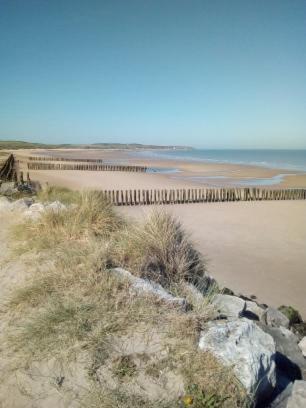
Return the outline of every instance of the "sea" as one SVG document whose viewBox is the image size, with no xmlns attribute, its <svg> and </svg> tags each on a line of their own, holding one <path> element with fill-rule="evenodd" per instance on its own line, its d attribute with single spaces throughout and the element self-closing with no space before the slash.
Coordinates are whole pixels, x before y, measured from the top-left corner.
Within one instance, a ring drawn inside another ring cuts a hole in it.
<svg viewBox="0 0 306 408">
<path fill-rule="evenodd" d="M 260 149 L 256 150 L 228 149 L 217 149 L 213 150 L 201 149 L 174 149 L 172 150 L 156 150 L 140 151 L 136 154 L 147 157 L 158 158 L 203 162 L 212 163 L 225 163 L 247 165 L 252 165 L 275 169 L 279 169 L 302 172 L 306 172 L 306 150 L 284 150 Z"/>
<path fill-rule="evenodd" d="M 162 159 L 184 160 L 189 162 L 220 163 L 224 163 L 244 165 L 252 165 L 279 170 L 273 177 L 259 178 L 244 177 L 240 179 L 222 175 L 188 177 L 189 180 L 194 181 L 215 187 L 222 185 L 227 186 L 252 186 L 256 187 L 263 186 L 275 186 L 280 184 L 286 176 L 293 176 L 298 173 L 306 173 L 306 150 L 242 150 L 234 149 L 230 150 L 184 149 L 178 149 L 174 148 L 171 150 L 155 150 L 139 151 L 136 153 L 138 157 L 140 156 L 149 158 Z M 156 168 L 152 167 L 148 172 L 172 173 L 174 178 L 176 173 L 181 171 L 175 167 L 165 168 Z"/>
</svg>

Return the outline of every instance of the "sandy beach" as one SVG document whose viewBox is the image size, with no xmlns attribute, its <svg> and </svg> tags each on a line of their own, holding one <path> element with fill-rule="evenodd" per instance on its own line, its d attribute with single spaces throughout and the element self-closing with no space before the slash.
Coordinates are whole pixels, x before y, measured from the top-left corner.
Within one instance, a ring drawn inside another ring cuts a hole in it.
<svg viewBox="0 0 306 408">
<path fill-rule="evenodd" d="M 255 295 L 259 301 L 277 307 L 283 304 L 295 306 L 306 317 L 306 205 L 305 201 L 274 201 L 269 202 L 255 202 L 217 203 L 163 206 L 164 209 L 180 219 L 199 250 L 207 258 L 209 273 L 216 278 L 220 285 L 228 287 L 238 293 L 250 296 Z M 152 210 L 152 206 L 146 207 L 121 207 L 120 211 L 132 217 L 143 217 Z"/>
<path fill-rule="evenodd" d="M 259 183 L 268 182 L 265 187 L 284 188 L 302 188 L 306 186 L 306 172 L 290 171 L 286 169 L 274 169 L 255 166 L 219 163 L 190 162 L 182 160 L 174 160 L 142 157 L 138 152 L 123 150 L 72 149 L 42 150 L 16 150 L 15 154 L 20 161 L 20 169 L 26 172 L 26 158 L 30 155 L 45 155 L 72 158 L 94 158 L 103 159 L 105 163 L 124 164 L 146 166 L 160 172 L 142 175 L 127 175 L 123 173 L 117 174 L 101 174 L 101 172 L 71 172 L 72 174 L 53 171 L 31 171 L 31 177 L 43 182 L 57 183 L 75 188 L 100 188 L 104 189 L 139 188 L 161 188 L 203 187 L 219 187 L 228 186 L 239 187 L 256 186 L 256 179 Z"/>
<path fill-rule="evenodd" d="M 209 273 L 217 279 L 221 286 L 226 286 L 245 295 L 255 295 L 260 302 L 279 306 L 283 304 L 295 306 L 306 318 L 306 201 L 272 201 L 270 202 L 248 202 L 172 205 L 165 206 L 165 210 L 174 214 L 184 225 L 199 249 L 208 260 Z M 16 151 L 20 163 L 20 169 L 26 171 L 26 157 L 30 154 L 49 154 L 63 157 L 102 158 L 105 162 L 141 165 L 156 168 L 178 169 L 178 172 L 138 173 L 78 171 L 30 171 L 31 180 L 38 180 L 42 185 L 46 183 L 78 189 L 91 188 L 104 190 L 113 189 L 132 189 L 177 188 L 230 185 L 235 179 L 239 187 L 239 181 L 257 178 L 271 178 L 284 173 L 289 174 L 271 188 L 306 187 L 306 174 L 262 167 L 215 163 L 193 163 L 182 161 L 151 159 L 145 159 L 125 151 L 79 150 L 45 151 Z M 133 217 L 140 218 L 154 207 L 128 207 L 117 209 Z M 211 184 L 207 178 L 203 183 L 203 177 L 220 177 L 219 183 L 215 178 Z"/>
</svg>

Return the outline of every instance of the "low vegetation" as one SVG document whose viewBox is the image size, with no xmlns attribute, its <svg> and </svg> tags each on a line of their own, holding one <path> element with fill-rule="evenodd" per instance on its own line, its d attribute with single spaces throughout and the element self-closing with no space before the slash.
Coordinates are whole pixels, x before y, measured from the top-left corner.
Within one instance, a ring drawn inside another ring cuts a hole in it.
<svg viewBox="0 0 306 408">
<path fill-rule="evenodd" d="M 296 309 L 291 306 L 287 306 L 283 305 L 279 307 L 279 309 L 289 320 L 289 324 L 291 325 L 300 324 L 303 322 L 302 318 L 300 314 Z"/>
<path fill-rule="evenodd" d="M 114 238 L 114 258 L 121 266 L 126 267 L 138 275 L 160 283 L 164 287 L 171 288 L 171 285 L 186 281 L 192 282 L 198 285 L 204 284 L 206 268 L 205 263 L 201 256 L 194 248 L 178 221 L 168 214 L 162 211 L 154 211 L 150 215 L 142 224 L 135 224 L 127 225 L 125 229 L 121 230 L 118 239 Z"/>
<path fill-rule="evenodd" d="M 8 302 L 6 313 L 10 320 L 7 338 L 7 346 L 12 354 L 12 372 L 28 372 L 38 365 L 52 365 L 53 385 L 65 395 L 69 394 L 76 406 L 92 408 L 105 407 L 147 407 L 152 408 L 191 407 L 196 408 L 245 407 L 247 403 L 245 392 L 229 368 L 222 366 L 211 354 L 198 351 L 197 343 L 200 330 L 213 313 L 207 299 L 201 306 L 192 303 L 187 313 L 163 303 L 153 296 L 136 294 L 130 289 L 130 283 L 112 273 L 111 268 L 115 266 L 124 266 L 135 274 L 155 281 L 181 295 L 186 293 L 186 283 L 191 282 L 202 285 L 205 280 L 205 264 L 178 222 L 165 213 L 155 212 L 144 223 L 133 225 L 123 219 L 98 192 L 71 192 L 66 189 L 51 188 L 39 194 L 39 199 L 46 201 L 58 199 L 70 205 L 67 210 L 59 212 L 53 211 L 45 212 L 38 221 L 26 221 L 14 229 L 12 236 L 18 255 L 27 254 L 33 256 L 31 277 L 12 293 Z"/>
<path fill-rule="evenodd" d="M 22 141 L 6 140 L 8 141 L 0 141 L 0 150 L 31 149 L 61 149 L 66 148 L 71 149 L 75 148 L 92 149 L 151 149 L 173 149 L 174 147 L 177 149 L 192 149 L 191 147 L 175 146 L 166 146 L 150 145 L 146 145 L 134 143 L 127 144 L 117 143 L 105 143 L 83 144 L 49 144 L 37 143 Z"/>
</svg>

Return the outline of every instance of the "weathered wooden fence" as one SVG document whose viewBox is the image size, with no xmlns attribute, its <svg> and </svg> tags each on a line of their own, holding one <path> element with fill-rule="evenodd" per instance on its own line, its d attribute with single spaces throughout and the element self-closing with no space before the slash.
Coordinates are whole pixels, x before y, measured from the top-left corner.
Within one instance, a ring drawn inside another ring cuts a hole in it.
<svg viewBox="0 0 306 408">
<path fill-rule="evenodd" d="M 219 189 L 199 189 L 147 190 L 105 190 L 103 193 L 106 199 L 115 205 L 139 205 L 162 204 L 173 204 L 196 203 L 247 201 L 276 200 L 306 200 L 306 189 L 263 189 L 251 188 L 235 189 L 221 188 Z"/>
<path fill-rule="evenodd" d="M 111 171 L 134 172 L 146 172 L 147 168 L 142 166 L 115 165 L 110 165 L 88 164 L 79 164 L 49 163 L 45 163 L 36 162 L 32 163 L 27 163 L 28 170 L 71 170 L 94 171 Z"/>
<path fill-rule="evenodd" d="M 101 159 L 97 159 L 77 158 L 70 158 L 51 156 L 32 156 L 28 157 L 29 162 L 30 161 L 39 161 L 37 162 L 46 161 L 55 161 L 74 162 L 80 162 L 97 163 L 101 163 L 104 161 Z"/>
<path fill-rule="evenodd" d="M 0 169 L 0 180 L 5 181 L 9 181 L 13 180 L 17 178 L 16 171 L 15 163 L 15 159 L 13 154 L 10 154 L 7 159 L 4 163 Z"/>
</svg>

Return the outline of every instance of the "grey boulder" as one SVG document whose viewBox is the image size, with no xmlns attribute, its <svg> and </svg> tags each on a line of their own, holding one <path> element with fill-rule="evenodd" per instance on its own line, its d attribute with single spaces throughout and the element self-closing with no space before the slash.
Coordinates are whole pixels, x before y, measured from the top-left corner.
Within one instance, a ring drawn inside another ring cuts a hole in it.
<svg viewBox="0 0 306 408">
<path fill-rule="evenodd" d="M 138 277 L 132 274 L 128 271 L 122 268 L 118 267 L 111 270 L 116 275 L 129 281 L 131 285 L 131 289 L 134 293 L 147 294 L 155 296 L 166 303 L 173 306 L 181 308 L 184 312 L 186 310 L 187 304 L 186 300 L 182 298 L 175 297 L 165 290 L 162 286 L 157 283 L 144 279 Z"/>
<path fill-rule="evenodd" d="M 246 301 L 246 307 L 244 313 L 244 317 L 246 317 L 252 320 L 259 320 L 261 321 L 265 312 L 265 309 L 259 306 L 256 302 L 252 301 Z"/>
<path fill-rule="evenodd" d="M 282 313 L 278 310 L 274 308 L 270 307 L 268 307 L 264 312 L 261 318 L 261 321 L 267 325 L 273 327 L 281 327 L 289 328 L 289 319 Z"/>
<path fill-rule="evenodd" d="M 303 355 L 306 359 L 306 335 L 299 343 L 299 347 L 302 352 Z"/>
<path fill-rule="evenodd" d="M 268 408 L 287 408 L 287 403 L 290 396 L 291 396 L 293 384 L 291 381 L 290 383 L 285 386 L 285 388 L 283 388 L 273 400 L 273 401 L 268 404 Z"/>
<path fill-rule="evenodd" d="M 246 306 L 246 302 L 242 299 L 238 297 L 230 295 L 222 294 L 219 294 L 215 295 L 212 301 L 212 305 L 217 309 L 220 314 L 226 317 L 232 318 L 235 317 L 241 317 L 243 314 L 245 310 Z"/>
<path fill-rule="evenodd" d="M 24 198 L 17 200 L 11 203 L 11 210 L 13 211 L 15 210 L 20 211 L 24 211 L 28 209 L 33 203 L 33 200 L 27 198 Z"/>
<path fill-rule="evenodd" d="M 282 377 L 287 377 L 288 381 L 293 381 L 297 379 L 306 378 L 306 361 L 298 345 L 298 337 L 289 330 L 282 327 L 280 328 L 272 327 L 261 325 L 262 329 L 271 336 L 274 340 L 276 348 L 276 352 L 275 359 L 278 371 L 281 373 Z"/>
<path fill-rule="evenodd" d="M 249 394 L 255 397 L 257 401 L 264 400 L 270 397 L 276 384 L 275 359 L 275 345 L 272 337 L 264 332 L 252 321 L 245 318 L 237 319 L 238 318 L 228 321 L 220 320 L 209 322 L 201 333 L 199 343 L 199 348 L 204 351 L 209 351 L 222 361 L 225 365 L 232 366 L 237 377 L 244 386 Z"/>
</svg>

